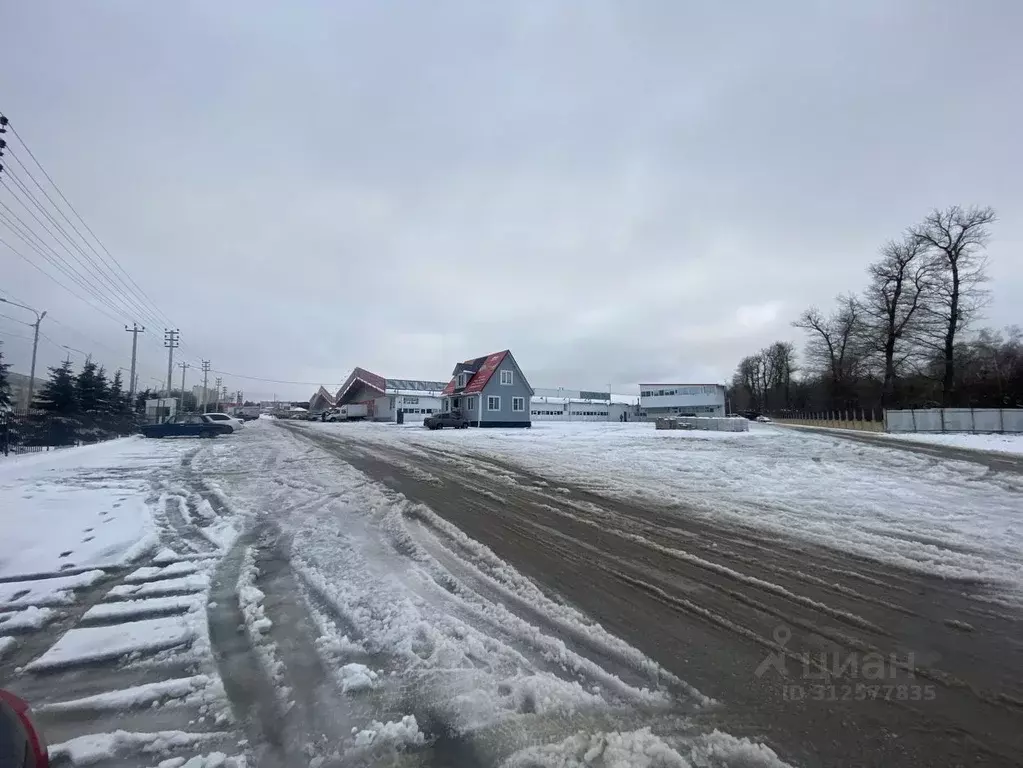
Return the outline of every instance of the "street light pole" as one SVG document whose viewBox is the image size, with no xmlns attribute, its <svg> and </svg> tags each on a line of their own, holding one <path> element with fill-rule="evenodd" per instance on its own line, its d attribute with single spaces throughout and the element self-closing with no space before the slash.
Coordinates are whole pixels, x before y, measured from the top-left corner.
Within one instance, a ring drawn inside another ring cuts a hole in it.
<svg viewBox="0 0 1023 768">
<path fill-rule="evenodd" d="M 0 302 L 26 309 L 35 313 L 37 318 L 36 322 L 33 324 L 34 334 L 28 390 L 28 399 L 27 408 L 31 410 L 34 391 L 35 370 L 37 355 L 37 351 L 41 320 L 46 316 L 47 311 L 40 312 L 31 307 L 0 297 Z"/>
</svg>

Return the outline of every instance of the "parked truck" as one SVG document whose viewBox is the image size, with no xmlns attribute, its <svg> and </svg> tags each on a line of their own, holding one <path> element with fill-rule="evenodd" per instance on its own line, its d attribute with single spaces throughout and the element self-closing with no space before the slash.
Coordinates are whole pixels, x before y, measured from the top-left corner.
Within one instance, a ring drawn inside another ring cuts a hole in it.
<svg viewBox="0 0 1023 768">
<path fill-rule="evenodd" d="M 365 403 L 352 403 L 328 410 L 323 420 L 333 422 L 364 419 L 369 415 L 369 406 Z"/>
</svg>

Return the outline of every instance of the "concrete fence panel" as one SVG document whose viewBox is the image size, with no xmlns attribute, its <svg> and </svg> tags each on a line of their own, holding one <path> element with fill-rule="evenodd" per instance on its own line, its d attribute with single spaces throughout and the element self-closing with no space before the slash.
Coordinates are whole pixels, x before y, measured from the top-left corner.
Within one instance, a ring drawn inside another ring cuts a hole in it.
<svg viewBox="0 0 1023 768">
<path fill-rule="evenodd" d="M 951 408 L 947 409 L 885 410 L 885 419 L 888 432 L 897 433 L 903 432 L 936 433 L 948 432 L 1009 433 L 1023 433 L 1023 409 L 986 409 Z"/>
</svg>

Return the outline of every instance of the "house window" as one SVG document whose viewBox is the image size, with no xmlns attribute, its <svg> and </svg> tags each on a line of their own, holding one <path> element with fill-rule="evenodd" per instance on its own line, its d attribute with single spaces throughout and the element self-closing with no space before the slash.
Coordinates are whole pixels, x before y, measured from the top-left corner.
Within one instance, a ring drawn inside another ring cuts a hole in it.
<svg viewBox="0 0 1023 768">
<path fill-rule="evenodd" d="M 524 397 L 512 397 L 512 410 L 515 412 L 521 412 L 525 410 L 524 402 Z"/>
<path fill-rule="evenodd" d="M 447 398 L 443 398 L 445 399 L 442 399 L 442 411 L 448 411 L 449 406 L 449 402 Z"/>
<path fill-rule="evenodd" d="M 488 411 L 500 411 L 501 407 L 500 396 L 489 395 L 487 398 L 487 407 Z"/>
<path fill-rule="evenodd" d="M 463 388 L 466 386 L 468 379 L 468 374 L 463 372 L 463 373 L 458 374 L 457 383 L 459 388 Z"/>
<path fill-rule="evenodd" d="M 476 397 L 470 397 L 466 399 L 466 410 L 471 412 L 476 409 Z"/>
<path fill-rule="evenodd" d="M 513 370 L 501 370 L 501 376 L 500 381 L 501 385 L 513 385 Z"/>
</svg>

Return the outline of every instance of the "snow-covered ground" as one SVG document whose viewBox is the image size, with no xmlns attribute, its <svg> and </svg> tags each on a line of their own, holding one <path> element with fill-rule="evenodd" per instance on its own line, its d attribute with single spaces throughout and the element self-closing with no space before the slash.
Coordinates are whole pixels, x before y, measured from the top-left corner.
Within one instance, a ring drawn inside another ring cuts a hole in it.
<svg viewBox="0 0 1023 768">
<path fill-rule="evenodd" d="M 472 740 L 474 753 L 491 765 L 698 765 L 712 754 L 718 765 L 781 765 L 768 748 L 689 725 L 685 718 L 713 702 L 581 613 L 552 599 L 485 548 L 448 524 L 271 422 L 261 422 L 228 439 L 201 442 L 129 440 L 0 462 L 0 679 L 33 702 L 48 731 L 53 755 L 73 765 L 240 766 L 278 750 L 287 765 L 418 765 L 438 738 Z M 581 638 L 598 653 L 584 653 L 565 638 Z M 261 673 L 270 695 L 259 694 Z"/>
<path fill-rule="evenodd" d="M 157 537 L 146 499 L 151 489 L 150 471 L 171 461 L 169 454 L 180 454 L 185 446 L 137 439 L 123 439 L 95 445 L 0 459 L 0 577 L 20 574 L 49 572 L 70 568 L 118 565 L 156 545 Z"/>
<path fill-rule="evenodd" d="M 824 433 L 753 424 L 749 433 L 658 431 L 646 423 L 535 423 L 531 429 L 502 429 L 429 431 L 422 428 L 369 424 L 309 424 L 302 427 L 332 433 L 346 430 L 363 442 L 377 442 L 422 452 L 439 446 L 451 454 L 472 453 L 510 461 L 548 477 L 620 498 L 677 505 L 680 514 L 728 520 L 860 554 L 928 574 L 985 581 L 1001 587 L 1012 600 L 1023 600 L 1023 478 L 1013 474 L 994 474 L 978 464 L 951 461 L 849 441 Z"/>
<path fill-rule="evenodd" d="M 893 434 L 884 434 L 886 438 L 903 441 L 945 446 L 956 448 L 1007 453 L 1017 455 L 1023 455 L 1023 434 L 981 434 L 959 433 L 935 434 L 911 433 L 897 433 Z"/>
</svg>

